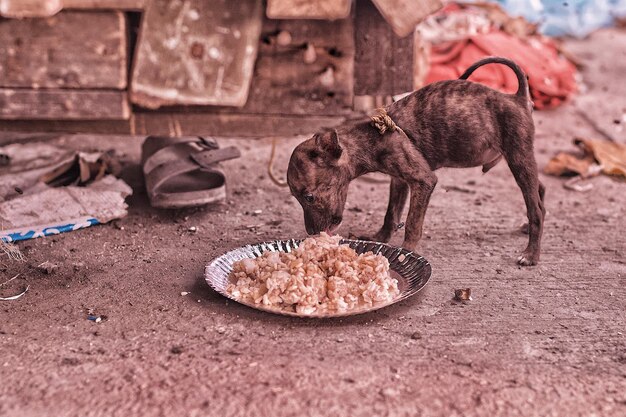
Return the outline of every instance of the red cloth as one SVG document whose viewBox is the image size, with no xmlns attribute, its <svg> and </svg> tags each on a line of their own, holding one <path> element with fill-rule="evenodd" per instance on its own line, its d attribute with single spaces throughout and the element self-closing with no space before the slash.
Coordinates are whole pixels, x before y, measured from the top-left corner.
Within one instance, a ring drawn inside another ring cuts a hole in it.
<svg viewBox="0 0 626 417">
<path fill-rule="evenodd" d="M 431 52 L 431 67 L 426 79 L 426 84 L 438 81 L 458 78 L 467 68 L 480 59 L 490 56 L 506 57 L 516 62 L 528 74 L 530 91 L 536 108 L 540 109 L 556 107 L 576 91 L 575 73 L 576 69 L 574 65 L 558 55 L 557 49 L 548 38 L 533 38 L 523 41 L 504 32 L 495 30 L 492 32 L 473 36 L 463 40 L 434 45 Z M 479 68 L 470 77 L 471 81 L 478 82 L 503 92 L 514 93 L 519 87 L 513 71 L 502 65 L 490 64 Z"/>
</svg>

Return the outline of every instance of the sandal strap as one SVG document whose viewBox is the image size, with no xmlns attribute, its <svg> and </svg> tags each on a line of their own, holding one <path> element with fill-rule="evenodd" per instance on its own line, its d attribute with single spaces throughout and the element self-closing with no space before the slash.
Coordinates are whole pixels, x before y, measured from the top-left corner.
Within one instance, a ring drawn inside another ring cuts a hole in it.
<svg viewBox="0 0 626 417">
<path fill-rule="evenodd" d="M 231 145 L 230 147 L 214 149 L 190 154 L 190 158 L 197 163 L 200 167 L 209 169 L 213 166 L 218 162 L 238 158 L 241 156 L 239 149 Z"/>
</svg>

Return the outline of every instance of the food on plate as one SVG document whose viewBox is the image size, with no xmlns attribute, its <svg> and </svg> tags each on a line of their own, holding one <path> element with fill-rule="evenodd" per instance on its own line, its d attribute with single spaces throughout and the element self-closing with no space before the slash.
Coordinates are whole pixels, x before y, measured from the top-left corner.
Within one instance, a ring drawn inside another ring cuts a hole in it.
<svg viewBox="0 0 626 417">
<path fill-rule="evenodd" d="M 341 237 L 323 233 L 319 236 L 305 239 L 298 247 L 289 253 L 267 251 L 257 258 L 248 258 L 235 262 L 229 277 L 231 283 L 226 291 L 239 301 L 301 314 L 321 314 L 329 312 L 343 312 L 354 309 L 358 309 L 392 301 L 399 294 L 398 281 L 390 276 L 388 260 L 384 256 L 370 252 L 358 254 L 346 244 L 340 244 Z"/>
</svg>

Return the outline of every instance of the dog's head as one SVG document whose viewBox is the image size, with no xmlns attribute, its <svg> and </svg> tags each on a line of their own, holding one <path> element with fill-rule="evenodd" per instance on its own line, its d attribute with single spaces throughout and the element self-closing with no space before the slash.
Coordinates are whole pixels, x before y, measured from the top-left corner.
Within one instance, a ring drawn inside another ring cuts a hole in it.
<svg viewBox="0 0 626 417">
<path fill-rule="evenodd" d="M 350 180 L 349 176 L 342 167 L 342 155 L 344 151 L 339 142 L 337 131 L 331 131 L 317 134 L 297 146 L 290 158 L 287 175 L 287 180 L 292 194 L 302 206 L 304 213 L 305 226 L 308 234 L 317 234 L 323 231 L 331 233 L 337 229 L 341 222 Z"/>
</svg>

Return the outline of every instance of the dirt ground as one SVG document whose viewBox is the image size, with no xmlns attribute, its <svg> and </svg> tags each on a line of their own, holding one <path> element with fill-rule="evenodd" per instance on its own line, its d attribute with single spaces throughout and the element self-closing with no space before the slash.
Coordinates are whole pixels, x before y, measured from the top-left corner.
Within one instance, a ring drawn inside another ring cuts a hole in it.
<svg viewBox="0 0 626 417">
<path fill-rule="evenodd" d="M 225 164 L 229 187 L 228 203 L 216 207 L 170 212 L 149 208 L 138 164 L 139 138 L 63 136 L 54 141 L 78 149 L 117 148 L 127 162 L 123 177 L 134 187 L 129 216 L 116 223 L 18 244 L 28 260 L 24 263 L 1 262 L 2 282 L 20 272 L 13 289 L 29 283 L 30 291 L 19 300 L 0 302 L 0 416 L 625 416 L 626 404 L 626 185 L 602 176 L 592 180 L 593 190 L 583 193 L 565 190 L 561 179 L 545 176 L 547 214 L 541 263 L 537 267 L 519 268 L 515 261 L 528 239 L 518 229 L 526 218 L 522 197 L 505 163 L 483 176 L 480 169 L 442 170 L 427 215 L 421 253 L 431 262 L 434 276 L 419 296 L 372 314 L 339 320 L 293 319 L 270 315 L 233 303 L 210 290 L 202 278 L 205 264 L 225 251 L 252 242 L 305 235 L 300 207 L 287 191 L 272 184 L 265 173 L 270 144 L 268 140 L 224 140 L 241 147 L 243 158 Z M 585 90 L 576 100 L 553 111 L 536 112 L 536 155 L 541 168 L 556 151 L 570 149 L 573 136 L 600 137 L 603 132 L 622 142 L 626 140 L 626 32 L 606 29 L 583 41 L 567 41 L 568 48 L 582 60 Z M 370 232 L 381 225 L 387 198 L 387 184 L 354 181 L 341 234 Z M 281 173 L 297 140 L 282 140 L 277 164 Z M 454 288 L 471 287 L 474 300 L 465 304 L 452 302 Z M 60 265 L 57 271 L 47 276 L 35 267 L 46 260 Z M 89 308 L 109 318 L 98 324 L 86 319 Z M 400 234 L 391 243 L 401 244 Z"/>
</svg>

